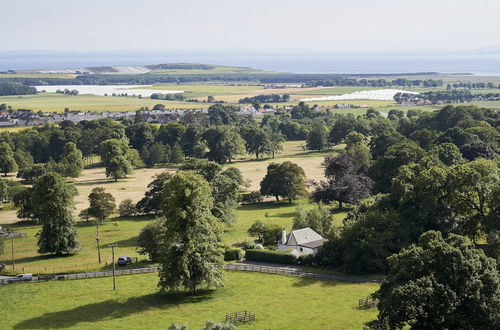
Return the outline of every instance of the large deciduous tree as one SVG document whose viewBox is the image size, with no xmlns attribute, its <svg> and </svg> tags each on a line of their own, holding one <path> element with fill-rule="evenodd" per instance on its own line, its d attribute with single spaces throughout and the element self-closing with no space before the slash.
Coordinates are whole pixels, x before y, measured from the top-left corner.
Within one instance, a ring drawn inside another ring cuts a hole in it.
<svg viewBox="0 0 500 330">
<path fill-rule="evenodd" d="M 112 177 L 116 181 L 120 178 L 126 177 L 126 175 L 131 173 L 133 166 L 141 164 L 137 150 L 131 149 L 128 145 L 127 141 L 119 139 L 110 139 L 102 142 L 101 145 L 101 160 L 106 168 L 106 177 Z"/>
<path fill-rule="evenodd" d="M 210 186 L 206 180 L 200 175 L 189 171 L 180 171 L 167 181 L 163 192 L 162 208 L 165 219 L 165 239 L 160 252 L 160 261 L 162 268 L 159 274 L 159 288 L 163 291 L 177 290 L 181 286 L 194 295 L 201 284 L 211 287 L 219 287 L 223 285 L 223 255 L 218 246 L 221 233 L 221 224 L 211 213 L 214 202 Z"/>
<path fill-rule="evenodd" d="M 207 154 L 208 159 L 222 164 L 226 162 L 230 162 L 238 155 L 243 153 L 244 149 L 244 141 L 234 128 L 226 126 L 219 126 L 215 127 L 212 127 L 205 131 L 203 135 L 204 139 L 206 140 L 209 151 Z"/>
<path fill-rule="evenodd" d="M 14 155 L 11 148 L 9 144 L 5 142 L 1 142 L 3 143 L 0 143 L 0 172 L 4 173 L 4 177 L 8 175 L 6 174 L 17 171 L 18 167 L 14 157 Z"/>
<path fill-rule="evenodd" d="M 374 295 L 379 301 L 378 307 L 379 313 L 377 320 L 369 322 L 369 327 L 377 329 L 399 329 L 409 325 L 412 329 L 498 329 L 500 325 L 500 283 L 498 270 L 494 260 L 486 257 L 482 250 L 477 249 L 464 237 L 452 234 L 444 240 L 439 232 L 431 231 L 421 235 L 418 245 L 412 245 L 389 258 L 390 271 L 379 289 Z"/>
<path fill-rule="evenodd" d="M 39 178 L 33 187 L 30 200 L 33 216 L 36 219 L 42 224 L 42 228 L 38 234 L 38 251 L 41 253 L 54 253 L 58 255 L 75 251 L 79 246 L 72 213 L 72 209 L 74 204 L 73 199 L 77 192 L 74 186 L 65 182 L 61 175 L 51 172 Z"/>
<path fill-rule="evenodd" d="M 107 193 L 104 188 L 100 187 L 94 187 L 88 197 L 89 203 L 89 207 L 86 211 L 88 216 L 95 218 L 98 222 L 102 222 L 108 217 L 116 211 L 116 206 L 115 199 L 111 193 Z"/>
<path fill-rule="evenodd" d="M 64 147 L 60 162 L 62 174 L 65 177 L 69 177 L 74 178 L 79 177 L 84 167 L 83 155 L 81 151 L 77 149 L 76 144 L 72 142 L 67 142 Z"/>
<path fill-rule="evenodd" d="M 274 196 L 278 202 L 280 197 L 285 198 L 289 200 L 289 204 L 294 199 L 307 195 L 306 186 L 306 178 L 304 170 L 296 164 L 289 161 L 286 161 L 280 164 L 273 163 L 268 165 L 267 171 L 266 175 L 261 182 L 261 194 L 269 196 Z"/>
<path fill-rule="evenodd" d="M 325 173 L 326 181 L 314 182 L 314 190 L 311 195 L 311 199 L 315 202 L 331 203 L 333 201 L 337 201 L 339 205 L 339 209 L 342 209 L 344 203 L 357 204 L 363 199 L 369 196 L 373 181 L 363 174 L 357 174 L 352 158 L 347 154 L 343 154 L 333 157 L 329 156 L 325 158 L 323 164 L 325 168 Z"/>
</svg>

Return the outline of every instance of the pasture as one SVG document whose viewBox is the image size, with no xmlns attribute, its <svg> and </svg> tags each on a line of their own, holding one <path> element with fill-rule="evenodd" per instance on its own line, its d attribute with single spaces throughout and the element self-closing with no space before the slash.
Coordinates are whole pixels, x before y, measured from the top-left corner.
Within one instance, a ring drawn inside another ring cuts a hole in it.
<svg viewBox="0 0 500 330">
<path fill-rule="evenodd" d="M 364 298 L 379 287 L 375 284 L 360 284 L 313 280 L 277 275 L 225 271 L 226 282 L 224 287 L 214 291 L 205 291 L 196 296 L 188 296 L 182 292 L 178 293 L 160 294 L 157 290 L 157 274 L 132 275 L 117 277 L 117 290 L 113 292 L 111 278 L 13 285 L 2 288 L 2 299 L 0 303 L 0 329 L 62 328 L 83 329 L 137 329 L 138 324 L 151 329 L 166 329 L 171 323 L 188 324 L 190 329 L 201 329 L 207 320 L 224 321 L 225 314 L 247 309 L 256 315 L 256 321 L 238 326 L 238 329 L 361 329 L 363 324 L 376 316 L 377 309 L 362 310 L 357 307 L 358 298 Z M 51 297 L 50 304 L 47 303 L 47 296 Z"/>
</svg>

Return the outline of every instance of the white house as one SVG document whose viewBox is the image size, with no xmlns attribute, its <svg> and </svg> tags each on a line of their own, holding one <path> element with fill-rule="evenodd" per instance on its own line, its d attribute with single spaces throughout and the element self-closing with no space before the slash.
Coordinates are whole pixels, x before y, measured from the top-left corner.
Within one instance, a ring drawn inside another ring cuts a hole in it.
<svg viewBox="0 0 500 330">
<path fill-rule="evenodd" d="M 278 243 L 278 251 L 289 251 L 293 254 L 297 256 L 301 255 L 314 254 L 317 250 L 323 243 L 323 237 L 313 230 L 308 227 L 297 230 L 295 230 L 288 234 L 283 230 L 281 238 Z"/>
</svg>

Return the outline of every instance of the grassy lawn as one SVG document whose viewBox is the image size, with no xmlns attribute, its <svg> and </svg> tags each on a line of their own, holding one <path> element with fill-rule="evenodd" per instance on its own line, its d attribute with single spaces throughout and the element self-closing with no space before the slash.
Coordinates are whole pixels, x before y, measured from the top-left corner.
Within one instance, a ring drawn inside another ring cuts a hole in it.
<svg viewBox="0 0 500 330">
<path fill-rule="evenodd" d="M 357 300 L 364 297 L 378 289 L 378 284 L 356 284 L 313 280 L 276 275 L 225 271 L 226 282 L 224 287 L 214 291 L 207 291 L 197 296 L 187 296 L 181 293 L 173 294 L 159 294 L 156 289 L 157 274 L 149 274 L 117 277 L 117 291 L 113 293 L 111 278 L 104 278 L 33 284 L 13 285 L 2 288 L 2 298 L 0 302 L 0 329 L 62 328 L 89 329 L 137 329 L 139 324 L 147 324 L 147 328 L 156 329 L 165 329 L 174 322 L 188 324 L 190 329 L 201 329 L 206 320 L 223 321 L 226 313 L 247 310 L 253 312 L 258 320 L 244 325 L 239 325 L 237 329 L 361 329 L 363 324 L 376 316 L 376 309 L 360 310 L 357 306 Z M 52 297 L 49 305 L 46 301 L 48 296 Z"/>
</svg>

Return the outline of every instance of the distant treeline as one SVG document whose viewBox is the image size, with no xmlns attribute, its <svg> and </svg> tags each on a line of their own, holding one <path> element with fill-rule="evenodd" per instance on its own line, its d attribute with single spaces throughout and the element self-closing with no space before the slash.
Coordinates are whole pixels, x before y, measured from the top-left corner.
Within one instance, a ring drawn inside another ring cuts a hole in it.
<svg viewBox="0 0 500 330">
<path fill-rule="evenodd" d="M 24 85 L 19 83 L 9 82 L 0 82 L 0 96 L 13 95 L 21 95 L 36 94 L 37 92 L 36 88 Z"/>
<path fill-rule="evenodd" d="M 277 95 L 279 94 L 268 94 L 266 95 L 259 95 L 252 97 L 246 97 L 239 100 L 239 104 L 244 104 L 249 103 L 247 104 L 262 103 L 267 103 L 284 102 L 288 102 L 290 98 L 290 94 Z"/>
<path fill-rule="evenodd" d="M 491 82 L 457 82 L 459 83 L 447 84 L 447 88 L 449 89 L 454 88 L 475 89 L 500 89 L 500 84 L 495 83 Z"/>
<path fill-rule="evenodd" d="M 166 100 L 173 101 L 184 101 L 185 99 L 185 95 L 184 97 L 183 93 L 172 93 L 164 94 L 158 93 L 154 93 L 149 97 L 152 99 Z"/>
<path fill-rule="evenodd" d="M 45 77 L 38 78 L 28 77 L 0 77 L 0 82 L 15 82 L 33 86 L 34 85 L 99 85 L 122 84 L 136 84 L 175 83 L 200 82 L 218 81 L 227 82 L 236 82 L 249 81 L 269 84 L 276 83 L 303 83 L 317 85 L 328 82 L 335 82 L 336 86 L 362 86 L 364 79 L 359 79 L 359 84 L 357 79 L 353 79 L 354 75 L 338 74 L 290 74 L 286 73 L 280 74 L 246 74 L 238 73 L 216 74 L 175 74 L 153 73 L 148 73 L 144 74 L 131 75 L 121 74 L 83 74 L 73 78 L 67 78 Z M 356 75 L 356 77 L 368 77 L 372 76 L 383 77 L 390 77 L 396 75 L 382 75 Z M 380 79 L 381 84 L 384 79 Z M 410 76 L 413 74 L 404 74 Z"/>
<path fill-rule="evenodd" d="M 461 103 L 475 101 L 491 101 L 500 100 L 500 93 L 492 93 L 474 94 L 469 91 L 471 90 L 448 90 L 446 91 L 435 91 L 425 92 L 418 94 L 399 93 L 394 96 L 395 101 L 400 104 L 404 102 L 416 102 L 420 101 L 425 100 L 429 101 L 433 103 Z"/>
</svg>

